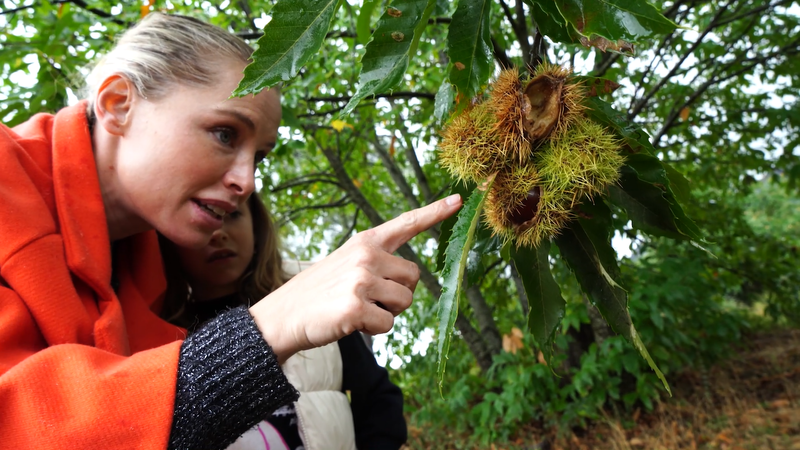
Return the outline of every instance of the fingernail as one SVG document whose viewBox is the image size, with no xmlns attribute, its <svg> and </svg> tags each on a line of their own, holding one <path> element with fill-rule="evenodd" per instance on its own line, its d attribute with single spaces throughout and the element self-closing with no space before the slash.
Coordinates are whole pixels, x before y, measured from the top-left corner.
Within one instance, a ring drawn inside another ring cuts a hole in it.
<svg viewBox="0 0 800 450">
<path fill-rule="evenodd" d="M 454 194 L 452 195 L 451 195 L 445 199 L 445 203 L 450 206 L 455 205 L 459 203 L 461 198 L 460 194 Z"/>
</svg>

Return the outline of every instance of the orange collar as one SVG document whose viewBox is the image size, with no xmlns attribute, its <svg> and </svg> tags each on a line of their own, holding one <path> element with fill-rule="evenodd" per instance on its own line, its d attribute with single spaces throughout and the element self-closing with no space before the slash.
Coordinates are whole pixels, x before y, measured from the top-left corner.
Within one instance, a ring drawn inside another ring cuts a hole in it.
<svg viewBox="0 0 800 450">
<path fill-rule="evenodd" d="M 111 271 L 111 252 L 105 212 L 86 114 L 87 101 L 82 101 L 77 104 L 63 109 L 57 113 L 54 119 L 52 143 L 53 171 L 53 182 L 61 234 L 64 242 L 67 264 L 71 271 L 107 300 L 112 295 L 110 291 Z"/>
</svg>

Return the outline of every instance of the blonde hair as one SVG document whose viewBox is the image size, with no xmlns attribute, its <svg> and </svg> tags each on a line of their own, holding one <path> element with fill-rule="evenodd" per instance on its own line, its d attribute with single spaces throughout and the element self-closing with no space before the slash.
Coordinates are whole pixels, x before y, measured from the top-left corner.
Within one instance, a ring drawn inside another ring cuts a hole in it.
<svg viewBox="0 0 800 450">
<path fill-rule="evenodd" d="M 89 111 L 92 111 L 94 99 L 102 83 L 110 76 L 115 74 L 122 75 L 131 81 L 142 98 L 155 100 L 164 94 L 175 84 L 213 85 L 215 76 L 223 65 L 219 64 L 221 59 L 238 60 L 247 63 L 254 51 L 247 43 L 223 29 L 186 16 L 161 14 L 155 12 L 148 15 L 134 27 L 124 33 L 112 50 L 99 60 L 87 77 L 82 98 L 89 98 Z"/>
</svg>

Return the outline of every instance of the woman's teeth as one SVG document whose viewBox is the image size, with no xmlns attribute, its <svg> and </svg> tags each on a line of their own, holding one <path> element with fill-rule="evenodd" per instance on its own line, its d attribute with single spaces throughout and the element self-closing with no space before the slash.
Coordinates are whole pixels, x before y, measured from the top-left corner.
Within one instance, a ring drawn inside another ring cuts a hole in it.
<svg viewBox="0 0 800 450">
<path fill-rule="evenodd" d="M 223 209 L 219 207 L 211 205 L 205 204 L 200 204 L 200 206 L 206 209 L 220 218 L 224 217 L 226 215 L 226 211 Z"/>
</svg>

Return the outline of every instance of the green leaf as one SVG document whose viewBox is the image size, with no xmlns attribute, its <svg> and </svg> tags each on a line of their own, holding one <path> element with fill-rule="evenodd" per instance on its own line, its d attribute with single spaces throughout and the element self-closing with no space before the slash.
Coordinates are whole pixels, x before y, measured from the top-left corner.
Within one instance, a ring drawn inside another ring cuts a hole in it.
<svg viewBox="0 0 800 450">
<path fill-rule="evenodd" d="M 472 246 L 481 215 L 486 195 L 491 186 L 491 179 L 487 186 L 483 186 L 474 190 L 459 212 L 445 252 L 445 261 L 442 273 L 443 282 L 441 295 L 439 299 L 437 315 L 439 319 L 438 334 L 438 363 L 437 374 L 439 386 L 441 392 L 447 357 L 452 336 L 452 332 L 458 312 L 458 301 L 467 261 L 468 253 Z"/>
<path fill-rule="evenodd" d="M 629 155 L 626 159 L 626 166 L 634 170 L 638 178 L 643 181 L 650 183 L 657 188 L 662 191 L 664 198 L 668 203 L 674 219 L 675 226 L 682 234 L 699 243 L 704 243 L 701 230 L 697 226 L 685 213 L 673 193 L 667 173 L 662 163 L 654 156 L 646 154 L 637 154 L 635 155 Z"/>
<path fill-rule="evenodd" d="M 447 81 L 444 81 L 439 88 L 435 97 L 434 110 L 434 118 L 437 124 L 443 123 L 446 118 L 448 117 L 454 101 L 455 99 L 455 92 L 451 83 Z"/>
<path fill-rule="evenodd" d="M 629 120 L 626 115 L 613 109 L 610 104 L 596 97 L 590 97 L 584 100 L 587 107 L 587 114 L 591 120 L 606 126 L 620 137 L 625 144 L 623 149 L 626 153 L 626 165 L 635 171 L 637 176 L 640 180 L 651 184 L 662 191 L 664 198 L 668 203 L 674 219 L 675 226 L 682 234 L 699 243 L 703 243 L 702 232 L 697 226 L 686 214 L 675 196 L 664 164 L 654 155 L 655 151 L 649 140 L 649 136 L 636 124 Z M 681 184 L 685 181 L 682 177 L 677 179 Z M 680 189 L 688 189 L 685 183 Z"/>
<path fill-rule="evenodd" d="M 666 173 L 670 187 L 678 200 L 683 203 L 687 203 L 691 201 L 691 189 L 688 181 L 684 176 L 668 163 L 661 161 L 661 163 Z"/>
<path fill-rule="evenodd" d="M 282 115 L 282 121 L 283 125 L 296 129 L 302 129 L 303 125 L 296 116 L 291 108 L 284 104 L 281 105 Z"/>
<path fill-rule="evenodd" d="M 482 222 L 476 234 L 475 243 L 469 253 L 467 267 L 467 280 L 468 286 L 477 285 L 481 280 L 486 270 L 486 266 L 483 263 L 484 256 L 498 252 L 502 246 L 502 242 L 499 236 L 495 235 L 489 226 Z"/>
<path fill-rule="evenodd" d="M 441 223 L 439 240 L 437 248 L 436 261 L 436 272 L 442 271 L 444 267 L 446 251 L 452 232 L 453 227 L 457 220 L 458 215 L 452 215 Z M 460 194 L 462 199 L 469 198 L 470 193 L 474 191 L 476 186 L 472 183 L 468 184 L 465 182 L 454 181 L 451 186 L 447 195 L 451 195 L 456 193 Z"/>
<path fill-rule="evenodd" d="M 562 16 L 580 33 L 588 38 L 596 35 L 611 41 L 622 40 L 632 42 L 638 42 L 656 35 L 669 33 L 676 29 L 677 25 L 665 17 L 653 6 L 643 0 L 554 0 Z"/>
<path fill-rule="evenodd" d="M 550 241 L 546 240 L 540 244 L 538 248 L 532 249 L 526 247 L 512 248 L 512 259 L 523 283 L 529 306 L 527 325 L 542 351 L 546 361 L 551 366 L 552 349 L 556 331 L 565 313 L 566 303 L 562 296 L 560 289 L 551 272 L 549 260 Z"/>
<path fill-rule="evenodd" d="M 413 39 L 408 53 L 410 56 L 414 56 L 416 52 L 418 47 L 419 41 L 424 31 L 428 25 L 428 20 L 433 12 L 436 8 L 437 4 L 437 0 L 428 0 L 428 3 L 423 13 L 422 17 L 419 21 L 414 31 Z"/>
<path fill-rule="evenodd" d="M 571 43 L 576 43 L 580 41 L 581 35 L 566 21 L 558 10 L 554 0 L 525 0 L 533 9 L 533 18 L 541 33 L 556 42 Z"/>
<path fill-rule="evenodd" d="M 665 378 L 645 348 L 633 325 L 628 311 L 627 294 L 618 281 L 621 277 L 615 253 L 610 243 L 611 212 L 603 202 L 598 200 L 595 204 L 587 203 L 581 205 L 581 218 L 575 221 L 556 238 L 556 243 L 560 250 L 562 257 L 575 275 L 583 291 L 598 309 L 614 331 L 629 340 L 649 364 L 671 395 L 671 391 Z"/>
<path fill-rule="evenodd" d="M 379 20 L 371 39 L 366 47 L 366 51 L 361 61 L 362 66 L 357 91 L 347 104 L 340 116 L 348 115 L 357 106 L 360 101 L 368 96 L 387 91 L 401 82 L 408 66 L 410 51 L 416 27 L 425 12 L 428 0 L 395 0 L 384 12 Z"/>
<path fill-rule="evenodd" d="M 363 45 L 368 43 L 371 33 L 371 19 L 374 9 L 381 2 L 378 0 L 365 0 L 363 5 L 360 10 L 359 15 L 357 19 L 356 26 L 357 42 Z"/>
<path fill-rule="evenodd" d="M 263 35 L 257 42 L 258 49 L 253 53 L 253 60 L 245 69 L 243 78 L 232 95 L 241 96 L 257 93 L 280 82 L 292 79 L 302 67 L 320 48 L 334 16 L 338 0 L 280 0 L 271 10 L 272 20 L 265 26 Z"/>
<path fill-rule="evenodd" d="M 490 34 L 490 22 L 491 0 L 460 0 L 448 29 L 447 44 L 447 51 L 451 65 L 449 80 L 457 88 L 459 105 L 466 105 L 478 93 L 494 71 L 494 64 Z"/>
<path fill-rule="evenodd" d="M 645 182 L 639 179 L 635 171 L 629 166 L 624 166 L 621 170 L 621 175 L 618 186 L 609 186 L 609 199 L 614 203 L 624 209 L 635 227 L 653 235 L 669 237 L 675 239 L 692 239 L 685 235 L 677 228 L 670 204 L 664 197 L 664 192 L 653 184 Z"/>
</svg>

